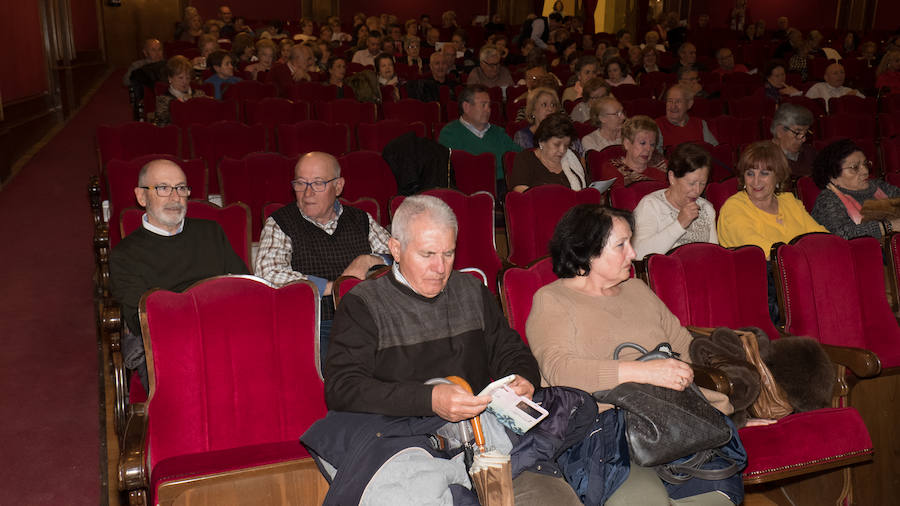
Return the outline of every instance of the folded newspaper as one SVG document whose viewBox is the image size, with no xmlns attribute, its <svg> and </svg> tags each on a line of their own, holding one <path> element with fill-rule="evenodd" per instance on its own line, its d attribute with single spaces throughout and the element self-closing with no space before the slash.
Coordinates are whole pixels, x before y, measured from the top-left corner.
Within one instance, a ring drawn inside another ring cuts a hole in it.
<svg viewBox="0 0 900 506">
<path fill-rule="evenodd" d="M 515 375 L 511 375 L 495 381 L 484 388 L 478 395 L 483 396 L 491 396 L 492 399 L 486 410 L 494 415 L 499 422 L 517 434 L 522 435 L 546 417 L 548 413 L 544 408 L 525 397 L 517 394 L 506 385 L 514 381 Z"/>
</svg>

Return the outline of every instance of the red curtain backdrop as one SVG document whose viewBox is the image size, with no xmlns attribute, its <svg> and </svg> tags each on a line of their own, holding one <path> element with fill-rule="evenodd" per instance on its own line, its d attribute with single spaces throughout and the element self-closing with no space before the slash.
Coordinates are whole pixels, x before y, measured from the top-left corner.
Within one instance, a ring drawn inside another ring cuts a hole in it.
<svg viewBox="0 0 900 506">
<path fill-rule="evenodd" d="M 76 51 L 96 51 L 100 49 L 98 30 L 97 11 L 96 13 L 97 4 L 96 0 L 70 0 L 70 5 L 72 16 L 72 23 L 74 34 L 74 40 Z"/>
<path fill-rule="evenodd" d="M 249 19 L 267 21 L 275 19 L 285 20 L 294 19 L 299 19 L 301 15 L 301 0 L 283 1 L 235 0 L 193 0 L 189 3 L 197 8 L 204 20 L 218 17 L 218 10 L 220 5 L 228 5 L 231 9 L 235 16 L 243 16 Z"/>
<path fill-rule="evenodd" d="M 4 103 L 45 92 L 48 88 L 47 83 L 38 2 L 24 1 L 26 2 L 5 2 L 2 15 L 0 15 L 0 43 L 6 62 L 0 81 L 0 88 Z"/>
<path fill-rule="evenodd" d="M 815 29 L 833 29 L 837 10 L 838 0 L 795 0 L 791 2 L 786 2 L 779 0 L 748 0 L 748 7 L 749 19 L 755 21 L 762 19 L 766 21 L 767 27 L 770 31 L 775 28 L 777 18 L 781 16 L 788 16 L 791 26 L 804 31 Z M 694 0 L 691 19 L 695 19 L 699 14 L 709 13 L 712 26 L 721 27 L 727 26 L 731 10 L 735 2 L 727 1 Z M 892 5 L 891 10 L 900 11 L 900 7 Z M 879 4 L 892 4 L 895 2 L 879 2 Z M 896 16 L 890 22 L 896 25 Z"/>
</svg>

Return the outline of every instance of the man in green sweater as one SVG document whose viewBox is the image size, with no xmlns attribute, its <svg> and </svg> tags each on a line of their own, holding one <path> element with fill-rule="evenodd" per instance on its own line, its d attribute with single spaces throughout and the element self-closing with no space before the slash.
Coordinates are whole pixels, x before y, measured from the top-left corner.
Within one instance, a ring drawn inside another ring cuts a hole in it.
<svg viewBox="0 0 900 506">
<path fill-rule="evenodd" d="M 503 168 L 503 154 L 510 151 L 515 152 L 522 151 L 522 147 L 512 141 L 503 128 L 490 124 L 491 104 L 488 88 L 482 85 L 476 84 L 467 86 L 459 95 L 460 115 L 458 120 L 447 124 L 442 130 L 439 136 L 439 143 L 453 150 L 460 150 L 476 155 L 488 152 L 493 154 L 495 158 L 495 175 L 498 186 L 498 195 L 504 195 L 506 187 Z"/>
<path fill-rule="evenodd" d="M 141 296 L 153 287 L 182 292 L 196 282 L 216 275 L 249 273 L 247 267 L 231 246 L 222 228 L 214 221 L 186 218 L 187 202 L 191 189 L 187 184 L 185 175 L 178 165 L 168 160 L 153 160 L 141 168 L 135 193 L 138 203 L 147 210 L 142 219 L 142 227 L 126 237 L 110 252 L 110 279 L 113 298 L 121 305 L 125 327 L 122 342 L 122 352 L 126 368 L 137 370 L 145 389 L 148 381 L 138 310 Z"/>
</svg>

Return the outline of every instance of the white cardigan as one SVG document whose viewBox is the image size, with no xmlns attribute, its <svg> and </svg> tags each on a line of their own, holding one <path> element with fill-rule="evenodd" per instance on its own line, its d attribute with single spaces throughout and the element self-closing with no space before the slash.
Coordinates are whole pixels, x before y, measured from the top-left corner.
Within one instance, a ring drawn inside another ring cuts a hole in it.
<svg viewBox="0 0 900 506">
<path fill-rule="evenodd" d="M 635 229 L 632 239 L 632 245 L 639 260 L 652 253 L 664 254 L 676 246 L 693 242 L 703 242 L 718 243 L 715 212 L 711 203 L 701 197 L 697 201 L 701 213 L 685 230 L 677 220 L 679 212 L 665 197 L 665 188 L 644 196 L 634 210 Z"/>
</svg>

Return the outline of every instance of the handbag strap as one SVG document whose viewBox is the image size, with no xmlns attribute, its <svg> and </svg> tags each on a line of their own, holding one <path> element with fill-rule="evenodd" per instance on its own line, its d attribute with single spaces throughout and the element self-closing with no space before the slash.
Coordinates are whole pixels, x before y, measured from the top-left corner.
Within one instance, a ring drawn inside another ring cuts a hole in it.
<svg viewBox="0 0 900 506">
<path fill-rule="evenodd" d="M 730 458 L 718 449 L 708 449 L 696 453 L 683 462 L 660 465 L 655 468 L 658 476 L 666 482 L 677 485 L 682 484 L 694 478 L 710 481 L 717 481 L 731 477 L 740 470 L 738 462 L 734 459 Z M 726 467 L 718 469 L 705 469 L 701 467 L 716 457 L 723 459 L 730 463 Z"/>
<path fill-rule="evenodd" d="M 630 342 L 623 342 L 616 347 L 613 355 L 613 359 L 617 360 L 621 351 L 626 348 L 632 348 L 642 353 L 642 356 L 637 359 L 637 361 L 645 361 L 657 359 L 677 358 L 681 355 L 675 352 L 667 341 L 659 344 L 651 351 L 649 351 L 642 346 L 638 344 Z"/>
</svg>

